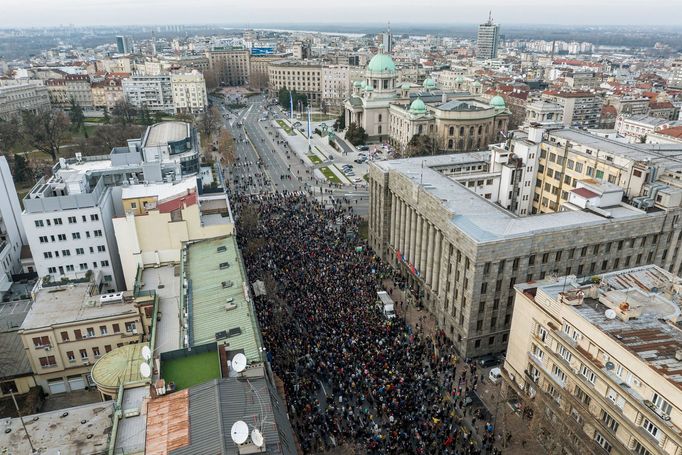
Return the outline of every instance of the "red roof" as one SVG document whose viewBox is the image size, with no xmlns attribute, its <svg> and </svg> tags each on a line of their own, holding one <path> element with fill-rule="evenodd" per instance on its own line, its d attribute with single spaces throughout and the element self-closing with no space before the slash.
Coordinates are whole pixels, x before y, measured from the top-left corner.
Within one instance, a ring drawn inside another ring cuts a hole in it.
<svg viewBox="0 0 682 455">
<path fill-rule="evenodd" d="M 672 127 L 660 130 L 655 133 L 660 134 L 666 135 L 677 138 L 682 138 L 682 126 L 675 126 L 677 127 Z"/>
<path fill-rule="evenodd" d="M 575 188 L 570 191 L 586 199 L 594 198 L 599 196 L 598 194 L 591 191 L 586 188 L 582 187 L 578 188 Z"/>
<path fill-rule="evenodd" d="M 674 107 L 672 103 L 668 101 L 663 101 L 665 102 L 650 102 L 649 105 L 650 109 L 656 110 L 657 109 L 673 109 Z"/>
<path fill-rule="evenodd" d="M 198 201 L 198 197 L 197 193 L 193 191 L 186 195 L 184 195 L 165 201 L 157 203 L 157 208 L 160 213 L 168 213 L 173 211 L 177 209 L 182 209 L 188 206 L 195 205 Z"/>
</svg>

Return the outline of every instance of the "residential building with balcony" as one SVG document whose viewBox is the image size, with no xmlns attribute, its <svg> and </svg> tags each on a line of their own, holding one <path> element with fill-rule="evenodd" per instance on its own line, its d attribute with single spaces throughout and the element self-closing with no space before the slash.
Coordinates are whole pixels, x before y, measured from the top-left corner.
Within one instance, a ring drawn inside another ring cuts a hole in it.
<svg viewBox="0 0 682 455">
<path fill-rule="evenodd" d="M 542 94 L 542 99 L 558 104 L 563 107 L 563 124 L 566 126 L 571 126 L 579 128 L 596 128 L 598 127 L 601 114 L 602 100 L 600 96 L 594 93 L 586 91 L 547 91 Z"/>
<path fill-rule="evenodd" d="M 644 266 L 600 274 L 583 279 L 573 275 L 515 285 L 515 308 L 503 371 L 506 380 L 534 410 L 539 425 L 538 432 L 562 446 L 568 454 L 679 454 L 682 447 L 682 337 L 679 318 L 682 308 L 679 296 L 680 278 L 655 265 Z"/>
<path fill-rule="evenodd" d="M 98 282 L 85 279 L 83 282 L 40 286 L 35 292 L 34 301 L 18 332 L 31 365 L 36 382 L 47 393 L 52 394 L 80 390 L 94 385 L 89 375 L 91 367 L 101 356 L 115 348 L 127 344 L 140 342 L 147 334 L 150 315 L 146 315 L 130 293 L 99 294 Z"/>
<path fill-rule="evenodd" d="M 205 79 L 203 75 L 196 70 L 190 73 L 175 73 L 171 74 L 171 85 L 173 96 L 173 103 L 176 114 L 181 113 L 189 113 L 194 114 L 202 112 L 207 108 L 208 102 Z"/>
<path fill-rule="evenodd" d="M 161 112 L 171 114 L 175 112 L 173 104 L 173 92 L 171 82 L 171 76 L 167 74 L 161 74 L 152 76 L 138 75 L 134 75 L 122 81 L 122 86 L 125 99 L 137 109 L 141 109 L 145 108 L 152 112 Z"/>
</svg>

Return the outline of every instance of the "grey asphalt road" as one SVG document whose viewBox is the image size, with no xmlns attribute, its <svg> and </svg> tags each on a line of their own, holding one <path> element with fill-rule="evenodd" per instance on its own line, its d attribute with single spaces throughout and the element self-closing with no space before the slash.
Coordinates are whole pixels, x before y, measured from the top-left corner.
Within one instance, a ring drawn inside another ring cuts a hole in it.
<svg viewBox="0 0 682 455">
<path fill-rule="evenodd" d="M 330 202 L 330 196 L 337 200 L 345 200 L 353 209 L 356 214 L 366 217 L 368 212 L 368 193 L 366 189 L 355 185 L 335 186 L 324 180 L 315 179 L 313 171 L 314 167 L 303 161 L 294 153 L 289 151 L 288 147 L 276 128 L 272 126 L 270 121 L 261 121 L 268 109 L 266 101 L 263 96 L 249 97 L 247 106 L 237 112 L 230 111 L 220 100 L 215 100 L 224 118 L 224 123 L 235 139 L 237 161 L 225 174 L 227 179 L 232 181 L 234 191 L 240 194 L 255 194 L 286 190 L 291 192 L 302 191 L 311 192 L 313 196 L 326 202 Z M 273 108 L 269 110 L 281 114 L 281 110 Z M 269 119 L 273 119 L 273 114 L 269 112 Z"/>
</svg>

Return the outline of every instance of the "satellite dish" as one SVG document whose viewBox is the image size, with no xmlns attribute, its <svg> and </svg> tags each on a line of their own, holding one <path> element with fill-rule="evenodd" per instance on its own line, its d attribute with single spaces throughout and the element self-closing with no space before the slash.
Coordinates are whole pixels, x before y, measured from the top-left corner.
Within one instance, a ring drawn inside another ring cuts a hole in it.
<svg viewBox="0 0 682 455">
<path fill-rule="evenodd" d="M 607 309 L 604 314 L 607 319 L 615 319 L 617 315 L 616 316 L 616 312 L 612 309 Z"/>
<path fill-rule="evenodd" d="M 615 366 L 613 362 L 607 361 L 605 364 L 605 366 L 606 370 L 610 371 L 614 369 Z"/>
<path fill-rule="evenodd" d="M 262 447 L 264 443 L 264 439 L 262 434 L 261 433 L 258 429 L 253 429 L 251 433 L 251 439 L 254 445 L 258 447 Z"/>
<path fill-rule="evenodd" d="M 149 364 L 143 362 L 140 366 L 140 374 L 145 378 L 149 378 L 151 375 L 151 368 Z"/>
<path fill-rule="evenodd" d="M 244 444 L 247 440 L 249 436 L 248 426 L 245 422 L 240 420 L 234 423 L 231 428 L 231 437 L 234 443 L 238 445 Z"/>
<path fill-rule="evenodd" d="M 237 372 L 239 373 L 245 370 L 247 364 L 247 360 L 244 354 L 240 353 L 238 353 L 233 357 L 232 362 L 232 369 Z"/>
<path fill-rule="evenodd" d="M 142 347 L 141 352 L 143 359 L 147 361 L 151 359 L 152 355 L 152 352 L 148 345 L 146 345 Z"/>
</svg>

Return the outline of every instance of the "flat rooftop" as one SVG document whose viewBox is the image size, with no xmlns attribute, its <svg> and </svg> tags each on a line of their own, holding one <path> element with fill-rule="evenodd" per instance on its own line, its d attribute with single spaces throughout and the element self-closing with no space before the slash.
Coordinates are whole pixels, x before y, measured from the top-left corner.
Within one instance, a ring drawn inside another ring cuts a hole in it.
<svg viewBox="0 0 682 455">
<path fill-rule="evenodd" d="M 423 157 L 393 160 L 372 163 L 386 172 L 398 172 L 411 180 L 413 184 L 441 201 L 443 207 L 452 213 L 451 222 L 473 240 L 480 243 L 495 241 L 518 237 L 527 237 L 548 231 L 571 231 L 578 227 L 589 225 L 605 224 L 629 218 L 636 218 L 656 215 L 647 213 L 634 207 L 622 204 L 618 206 L 603 208 L 611 213 L 611 220 L 595 213 L 584 211 L 560 212 L 519 217 L 471 191 L 461 184 L 431 168 L 447 166 L 449 158 L 454 165 L 462 164 L 466 154 L 454 154 L 435 157 Z"/>
<path fill-rule="evenodd" d="M 144 361 L 141 354 L 142 348 L 148 344 L 145 343 L 135 343 L 119 347 L 105 354 L 96 361 L 91 371 L 92 378 L 97 385 L 107 388 L 115 388 L 122 384 L 143 384 L 148 381 L 140 374 L 140 366 Z"/>
<path fill-rule="evenodd" d="M 552 282 L 526 283 L 516 288 L 522 291 L 529 288 L 536 288 L 537 294 L 541 292 L 553 300 L 574 299 L 575 292 L 579 290 L 584 292 L 584 298 L 574 300 L 571 306 L 564 305 L 589 322 L 599 330 L 609 336 L 612 340 L 637 356 L 646 364 L 677 387 L 682 389 L 682 361 L 676 359 L 676 352 L 682 349 L 682 299 L 679 294 L 682 289 L 678 277 L 655 265 L 640 267 L 602 274 L 600 285 L 582 284 L 573 276 L 564 277 Z M 608 309 L 614 310 L 615 315 L 606 313 Z"/>
<path fill-rule="evenodd" d="M 115 449 L 115 453 L 143 453 L 145 448 L 146 432 L 147 408 L 146 404 L 150 399 L 149 387 L 145 386 L 124 389 L 121 407 L 124 417 L 120 420 L 116 434 Z"/>
<path fill-rule="evenodd" d="M 162 122 L 150 126 L 143 147 L 147 147 L 164 146 L 171 142 L 179 141 L 189 137 L 189 124 L 182 122 Z"/>
<path fill-rule="evenodd" d="M 190 346 L 201 345 L 216 341 L 217 333 L 226 332 L 225 337 L 219 337 L 218 343 L 224 343 L 229 351 L 242 350 L 250 362 L 256 362 L 261 360 L 259 329 L 255 317 L 253 305 L 247 298 L 245 291 L 247 285 L 245 272 L 242 268 L 235 236 L 227 236 L 218 238 L 189 243 L 187 247 L 188 265 L 183 271 L 190 284 L 189 323 L 191 327 Z"/>
<path fill-rule="evenodd" d="M 108 441 L 113 425 L 114 401 L 101 402 L 39 414 L 24 416 L 24 422 L 29 433 L 34 447 L 39 454 L 55 455 L 59 454 L 82 455 L 106 454 L 108 450 Z M 19 454 L 30 454 L 31 450 L 19 418 L 3 419 L 3 430 L 0 434 L 0 453 Z"/>
<path fill-rule="evenodd" d="M 166 183 L 157 183 L 130 185 L 122 187 L 122 199 L 157 197 L 159 201 L 172 198 L 180 195 L 187 194 L 188 192 L 197 190 L 197 181 L 195 176 L 184 178 L 178 182 Z"/>
<path fill-rule="evenodd" d="M 179 274 L 179 266 L 174 265 L 146 268 L 142 271 L 142 282 L 141 291 L 155 290 L 158 300 L 158 311 L 162 316 L 156 323 L 156 329 L 155 352 L 161 353 L 178 349 L 182 347 L 181 341 L 183 335 L 181 330 L 180 292 L 181 280 Z"/>
<path fill-rule="evenodd" d="M 60 324 L 99 319 L 108 317 L 129 315 L 133 316 L 137 315 L 137 311 L 132 301 L 123 303 L 111 303 L 101 304 L 99 295 L 91 295 L 91 291 L 96 287 L 91 283 L 83 283 L 43 288 L 36 293 L 35 300 L 22 325 L 20 330 L 28 330 L 54 326 Z"/>
</svg>

